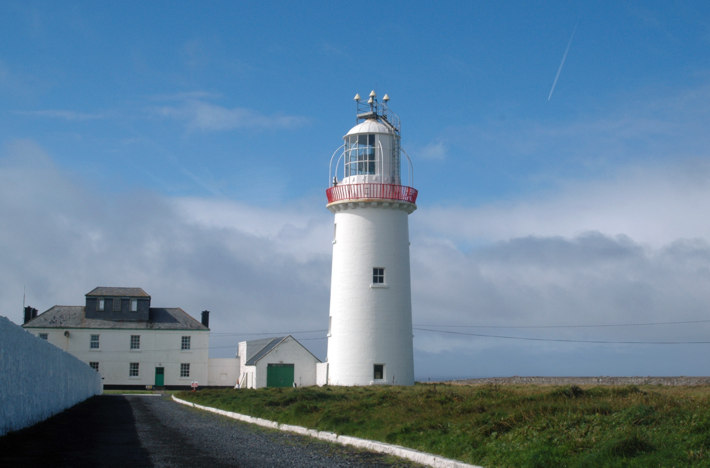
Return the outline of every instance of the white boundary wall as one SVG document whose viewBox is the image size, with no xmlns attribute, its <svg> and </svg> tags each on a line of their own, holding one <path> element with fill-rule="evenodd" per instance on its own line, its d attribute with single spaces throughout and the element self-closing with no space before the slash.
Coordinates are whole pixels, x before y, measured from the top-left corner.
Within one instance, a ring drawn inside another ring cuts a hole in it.
<svg viewBox="0 0 710 468">
<path fill-rule="evenodd" d="M 211 386 L 222 386 L 235 387 L 239 375 L 239 360 L 235 358 L 208 358 L 208 380 L 206 385 Z M 198 382 L 200 386 L 205 385 L 201 382 Z"/>
<path fill-rule="evenodd" d="M 34 336 L 0 315 L 0 435 L 29 426 L 48 418 L 94 395 L 102 393 L 102 385 L 100 375 L 83 362 L 44 340 Z"/>
</svg>

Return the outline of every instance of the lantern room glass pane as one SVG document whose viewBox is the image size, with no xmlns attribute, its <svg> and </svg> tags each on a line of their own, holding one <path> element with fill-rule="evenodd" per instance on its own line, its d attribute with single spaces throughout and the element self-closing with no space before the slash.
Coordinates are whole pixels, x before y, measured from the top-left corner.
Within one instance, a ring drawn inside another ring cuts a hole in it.
<svg viewBox="0 0 710 468">
<path fill-rule="evenodd" d="M 345 159 L 345 177 L 357 175 L 371 175 L 376 173 L 376 166 L 375 134 L 366 134 L 364 135 L 353 135 L 348 138 Z"/>
</svg>

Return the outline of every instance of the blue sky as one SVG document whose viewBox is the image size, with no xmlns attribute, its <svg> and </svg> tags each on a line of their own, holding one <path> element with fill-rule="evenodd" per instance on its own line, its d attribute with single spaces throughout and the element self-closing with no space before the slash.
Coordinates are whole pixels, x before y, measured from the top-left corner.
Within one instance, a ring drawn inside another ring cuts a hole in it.
<svg viewBox="0 0 710 468">
<path fill-rule="evenodd" d="M 402 121 L 403 145 L 413 160 L 419 208 L 410 218 L 416 377 L 522 375 L 709 375 L 709 362 L 695 358 L 708 352 L 710 337 L 710 223 L 706 220 L 710 191 L 710 85 L 710 6 L 703 2 L 358 2 L 357 8 L 338 2 L 208 2 L 123 2 L 117 3 L 4 1 L 0 18 L 0 213 L 1 220 L 0 311 L 19 323 L 23 298 L 43 311 L 55 304 L 81 304 L 84 294 L 99 285 L 143 286 L 157 305 L 182 307 L 197 317 L 201 309 L 212 309 L 213 356 L 232 355 L 237 340 L 273 333 L 313 330 L 296 336 L 323 358 L 328 310 L 331 216 L 324 206 L 330 156 L 355 121 L 354 94 L 387 93 Z"/>
</svg>

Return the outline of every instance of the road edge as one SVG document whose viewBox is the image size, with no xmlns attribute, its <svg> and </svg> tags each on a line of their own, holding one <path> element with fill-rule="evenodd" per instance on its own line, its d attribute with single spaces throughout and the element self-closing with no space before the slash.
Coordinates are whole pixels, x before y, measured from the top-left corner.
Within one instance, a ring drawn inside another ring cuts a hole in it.
<svg viewBox="0 0 710 468">
<path fill-rule="evenodd" d="M 478 466 L 396 445 L 323 431 L 316 430 L 294 425 L 282 424 L 277 422 L 197 404 L 180 399 L 172 395 L 172 399 L 176 402 L 184 405 L 222 415 L 233 419 L 267 428 L 290 432 L 311 437 L 333 443 L 360 448 L 372 451 L 391 455 L 436 468 L 483 468 Z"/>
</svg>

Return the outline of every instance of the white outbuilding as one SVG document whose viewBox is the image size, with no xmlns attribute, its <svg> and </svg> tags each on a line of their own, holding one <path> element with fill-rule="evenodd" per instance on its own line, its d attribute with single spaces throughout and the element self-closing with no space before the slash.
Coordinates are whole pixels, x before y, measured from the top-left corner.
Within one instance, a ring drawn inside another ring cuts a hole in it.
<svg viewBox="0 0 710 468">
<path fill-rule="evenodd" d="M 240 365 L 239 379 L 236 388 L 290 387 L 295 386 L 311 386 L 316 385 L 316 367 L 321 361 L 293 337 L 289 335 L 284 337 L 269 338 L 239 342 L 238 347 L 238 358 Z"/>
</svg>

